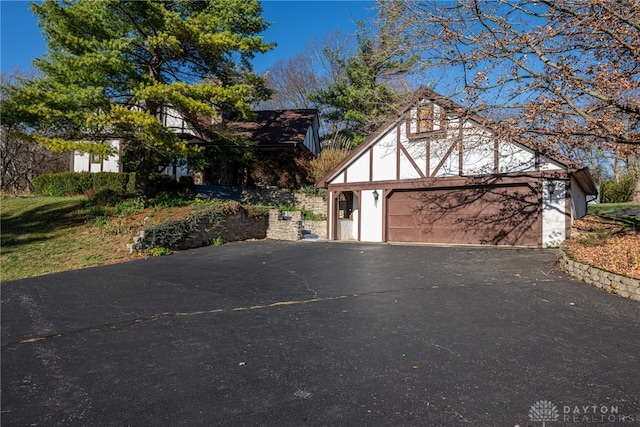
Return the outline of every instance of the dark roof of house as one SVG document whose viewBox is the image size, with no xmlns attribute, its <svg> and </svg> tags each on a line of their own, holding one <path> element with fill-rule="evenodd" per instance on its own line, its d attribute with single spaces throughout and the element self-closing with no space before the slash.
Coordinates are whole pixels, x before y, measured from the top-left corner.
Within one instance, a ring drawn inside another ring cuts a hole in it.
<svg viewBox="0 0 640 427">
<path fill-rule="evenodd" d="M 265 110 L 252 112 L 256 115 L 255 120 L 247 121 L 231 121 L 227 123 L 228 129 L 233 133 L 243 138 L 256 142 L 261 145 L 267 145 L 285 143 L 303 143 L 308 130 L 317 116 L 317 110 L 313 109 L 296 109 L 292 110 Z"/>
</svg>

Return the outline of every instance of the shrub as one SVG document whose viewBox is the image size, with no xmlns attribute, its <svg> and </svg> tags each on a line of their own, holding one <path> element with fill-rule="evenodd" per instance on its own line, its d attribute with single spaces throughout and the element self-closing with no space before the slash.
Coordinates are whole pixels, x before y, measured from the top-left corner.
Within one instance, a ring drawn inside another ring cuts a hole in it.
<svg viewBox="0 0 640 427">
<path fill-rule="evenodd" d="M 167 208 L 170 207 L 177 207 L 191 205 L 194 201 L 190 198 L 185 198 L 181 195 L 163 192 L 156 195 L 156 196 L 153 200 L 153 205 L 157 207 Z"/>
<path fill-rule="evenodd" d="M 236 201 L 232 200 L 228 200 L 228 201 L 223 202 L 221 209 L 223 214 L 229 216 L 237 214 L 240 210 L 242 208 L 240 203 Z"/>
<path fill-rule="evenodd" d="M 183 177 L 178 180 L 171 176 L 159 174 L 155 174 L 150 176 L 148 197 L 154 197 L 162 193 L 167 193 L 181 196 L 184 198 L 192 198 L 196 195 L 195 188 L 194 178 L 189 176 Z"/>
<path fill-rule="evenodd" d="M 223 217 L 222 211 L 220 206 L 213 205 L 209 208 L 198 212 L 187 218 L 166 221 L 149 228 L 145 233 L 145 244 L 150 247 L 162 247 L 179 249 L 187 238 L 195 231 L 202 222 L 207 222 L 212 228 L 219 224 Z"/>
<path fill-rule="evenodd" d="M 102 172 L 98 173 L 81 172 L 61 172 L 63 173 L 43 174 L 33 179 L 35 195 L 58 196 L 83 195 L 93 192 L 97 193 L 104 190 L 111 190 L 118 194 L 125 194 L 130 192 L 135 180 L 135 175 L 127 173 Z"/>
<path fill-rule="evenodd" d="M 115 207 L 116 213 L 120 216 L 129 217 L 137 214 L 142 212 L 146 206 L 145 199 L 140 197 L 136 197 L 131 199 L 125 200 L 116 204 Z"/>
<path fill-rule="evenodd" d="M 613 180 L 603 183 L 600 189 L 600 198 L 602 203 L 624 203 L 630 201 L 633 195 L 634 183 L 633 175 L 628 175 L 619 182 Z"/>
<path fill-rule="evenodd" d="M 347 157 L 349 150 L 342 148 L 327 148 L 322 150 L 318 157 L 310 161 L 310 176 L 317 182 L 325 176 Z"/>
</svg>

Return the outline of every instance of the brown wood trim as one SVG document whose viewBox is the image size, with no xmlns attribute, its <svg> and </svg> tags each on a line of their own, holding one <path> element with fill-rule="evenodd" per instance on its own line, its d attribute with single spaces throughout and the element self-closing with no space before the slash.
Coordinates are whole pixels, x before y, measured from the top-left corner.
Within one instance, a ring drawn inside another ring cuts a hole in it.
<svg viewBox="0 0 640 427">
<path fill-rule="evenodd" d="M 535 149 L 534 156 L 535 170 L 538 171 L 540 170 L 540 152 L 536 150 Z"/>
<path fill-rule="evenodd" d="M 431 142 L 433 141 L 426 140 L 425 143 L 426 163 L 426 167 L 425 172 L 426 176 L 430 176 L 430 162 L 431 146 Z"/>
<path fill-rule="evenodd" d="M 399 146 L 402 152 L 407 158 L 411 164 L 421 177 L 424 179 L 425 175 L 420 169 L 412 157 L 408 152 L 402 143 L 400 143 Z"/>
<path fill-rule="evenodd" d="M 69 161 L 70 172 L 74 172 L 75 156 L 76 151 L 74 151 L 70 153 L 70 163 Z"/>
<path fill-rule="evenodd" d="M 529 183 L 540 180 L 547 179 L 565 180 L 569 179 L 569 175 L 565 170 L 563 174 L 558 174 L 557 171 L 532 171 L 528 172 L 514 173 L 495 175 L 491 174 L 474 176 L 453 176 L 420 178 L 396 181 L 396 180 L 364 182 L 363 183 L 331 184 L 328 189 L 335 192 L 378 189 L 389 190 L 401 190 L 425 188 L 440 188 L 464 186 L 479 186 Z"/>
<path fill-rule="evenodd" d="M 343 183 L 347 184 L 345 183 L 349 182 L 347 180 L 347 176 L 348 168 L 345 168 L 343 172 Z"/>
<path fill-rule="evenodd" d="M 124 172 L 123 164 L 121 160 L 123 156 L 123 143 L 122 141 L 118 141 L 118 151 L 119 155 L 118 160 L 118 169 L 120 173 Z"/>
<path fill-rule="evenodd" d="M 431 177 L 435 177 L 437 173 L 451 154 L 454 149 L 458 146 L 459 141 L 457 140 L 452 143 L 452 144 L 443 157 L 436 167 L 431 175 Z"/>
<path fill-rule="evenodd" d="M 373 166 L 374 162 L 373 151 L 373 145 L 369 150 L 369 182 L 372 182 L 373 180 Z"/>
<path fill-rule="evenodd" d="M 411 140 L 424 139 L 430 139 L 432 140 L 445 138 L 447 135 L 447 130 L 436 130 L 432 131 L 419 133 L 412 133 L 406 135 L 407 139 Z"/>
</svg>

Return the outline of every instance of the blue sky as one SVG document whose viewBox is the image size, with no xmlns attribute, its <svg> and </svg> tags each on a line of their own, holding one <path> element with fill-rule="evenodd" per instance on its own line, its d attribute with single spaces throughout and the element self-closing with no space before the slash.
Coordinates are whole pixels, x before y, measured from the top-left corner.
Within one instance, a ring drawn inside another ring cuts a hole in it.
<svg viewBox="0 0 640 427">
<path fill-rule="evenodd" d="M 355 21 L 376 15 L 372 9 L 375 3 L 368 0 L 262 0 L 263 16 L 273 25 L 263 34 L 267 42 L 275 42 L 279 45 L 273 50 L 257 57 L 254 66 L 257 72 L 263 72 L 277 61 L 302 52 L 312 39 L 320 39 L 338 29 L 345 33 L 353 34 L 355 30 Z M 0 19 L 1 43 L 0 68 L 4 71 L 10 72 L 18 68 L 23 71 L 29 71 L 33 59 L 40 56 L 46 52 L 46 46 L 35 18 L 29 9 L 29 2 L 0 0 Z"/>
</svg>

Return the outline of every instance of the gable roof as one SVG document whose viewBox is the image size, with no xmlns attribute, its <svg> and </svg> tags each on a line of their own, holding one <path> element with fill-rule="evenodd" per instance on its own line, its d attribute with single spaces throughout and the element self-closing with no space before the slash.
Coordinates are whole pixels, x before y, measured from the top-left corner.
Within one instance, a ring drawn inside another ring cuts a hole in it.
<svg viewBox="0 0 640 427">
<path fill-rule="evenodd" d="M 406 119 L 407 112 L 412 108 L 416 107 L 421 100 L 428 100 L 450 112 L 455 112 L 458 117 L 473 121 L 489 129 L 495 129 L 496 123 L 475 113 L 471 113 L 468 109 L 426 87 L 421 87 L 400 106 L 397 113 L 381 126 L 339 164 L 316 184 L 317 187 L 326 188 L 329 181 L 339 174 L 342 170 L 377 141 L 379 137 L 385 133 L 392 127 Z M 537 152 L 558 163 L 567 167 L 568 171 L 579 176 L 581 185 L 589 194 L 598 194 L 587 168 L 560 154 L 547 148 L 542 148 L 533 142 L 524 138 L 518 138 L 510 137 L 511 141 Z"/>
<path fill-rule="evenodd" d="M 253 112 L 256 116 L 255 120 L 247 121 L 231 121 L 227 123 L 227 128 L 234 134 L 246 139 L 257 142 L 259 146 L 268 146 L 291 143 L 298 144 L 303 144 L 309 128 L 317 117 L 317 110 L 313 109 L 295 109 L 293 110 L 262 110 Z"/>
</svg>

